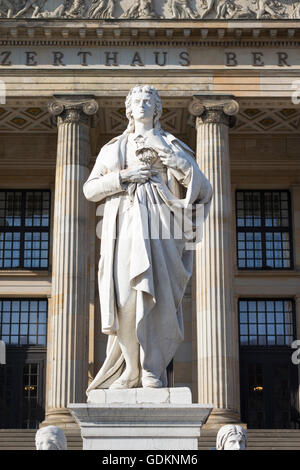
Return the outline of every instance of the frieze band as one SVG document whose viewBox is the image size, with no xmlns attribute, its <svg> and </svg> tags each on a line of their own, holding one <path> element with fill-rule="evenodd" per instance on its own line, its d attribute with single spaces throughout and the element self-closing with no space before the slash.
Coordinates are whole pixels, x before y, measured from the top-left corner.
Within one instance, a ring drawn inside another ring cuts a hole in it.
<svg viewBox="0 0 300 470">
<path fill-rule="evenodd" d="M 0 0 L 0 18 L 20 18 L 43 19 L 47 18 L 72 19 L 116 19 L 120 20 L 133 19 L 187 19 L 191 20 L 216 19 L 222 20 L 227 19 L 233 20 L 238 19 L 300 19 L 300 0 L 196 0 Z"/>
</svg>

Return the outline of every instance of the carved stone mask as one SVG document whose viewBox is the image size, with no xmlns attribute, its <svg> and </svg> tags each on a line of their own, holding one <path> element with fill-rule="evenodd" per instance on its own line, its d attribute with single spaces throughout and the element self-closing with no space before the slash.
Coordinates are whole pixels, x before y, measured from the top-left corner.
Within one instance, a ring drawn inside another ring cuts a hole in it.
<svg viewBox="0 0 300 470">
<path fill-rule="evenodd" d="M 224 450 L 244 450 L 246 449 L 244 437 L 239 434 L 232 434 L 234 435 L 230 435 L 226 441 L 224 446 Z"/>
</svg>

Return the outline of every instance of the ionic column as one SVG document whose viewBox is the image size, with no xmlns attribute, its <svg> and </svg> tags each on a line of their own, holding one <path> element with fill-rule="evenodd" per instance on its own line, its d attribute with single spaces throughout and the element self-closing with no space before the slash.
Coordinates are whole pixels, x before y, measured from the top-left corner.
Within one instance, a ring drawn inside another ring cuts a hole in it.
<svg viewBox="0 0 300 470">
<path fill-rule="evenodd" d="M 239 399 L 238 325 L 238 321 L 235 310 L 233 291 L 233 283 L 232 212 L 229 143 L 229 129 L 234 123 L 234 116 L 238 111 L 238 103 L 234 101 L 232 96 L 206 96 L 194 96 L 189 108 L 192 115 L 196 117 L 197 143 L 197 161 L 199 166 L 211 183 L 213 188 L 213 197 L 209 215 L 204 225 L 204 232 L 203 241 L 199 244 L 196 255 L 196 283 L 198 370 L 198 395 L 199 403 L 214 405 L 214 409 L 209 420 L 208 424 L 217 425 L 235 422 L 239 421 L 240 404 Z"/>
<path fill-rule="evenodd" d="M 46 394 L 46 420 L 43 425 L 56 424 L 63 427 L 74 421 L 67 409 L 67 403 L 86 402 L 85 391 L 87 387 L 88 373 L 88 321 L 89 309 L 88 258 L 88 216 L 89 212 L 88 203 L 83 194 L 82 187 L 89 174 L 89 134 L 92 116 L 99 109 L 96 101 L 87 96 L 57 96 L 49 105 L 49 112 L 57 118 L 58 134 L 54 208 L 52 278 L 52 294 L 48 325 L 47 373 Z"/>
</svg>

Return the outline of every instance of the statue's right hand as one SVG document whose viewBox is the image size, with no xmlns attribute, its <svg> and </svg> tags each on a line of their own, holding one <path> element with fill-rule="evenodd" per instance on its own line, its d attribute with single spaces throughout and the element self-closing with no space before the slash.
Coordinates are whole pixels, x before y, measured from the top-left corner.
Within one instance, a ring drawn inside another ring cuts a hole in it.
<svg viewBox="0 0 300 470">
<path fill-rule="evenodd" d="M 120 176 L 122 183 L 145 183 L 153 174 L 158 173 L 155 171 L 150 169 L 148 166 L 144 165 L 144 166 L 131 167 L 131 168 L 124 169 L 120 171 Z"/>
</svg>

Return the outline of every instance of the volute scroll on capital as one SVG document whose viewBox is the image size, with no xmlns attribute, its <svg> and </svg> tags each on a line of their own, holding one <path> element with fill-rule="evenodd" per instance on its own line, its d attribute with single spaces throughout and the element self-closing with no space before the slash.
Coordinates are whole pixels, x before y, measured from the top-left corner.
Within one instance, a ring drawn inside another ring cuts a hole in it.
<svg viewBox="0 0 300 470">
<path fill-rule="evenodd" d="M 203 124 L 211 123 L 218 124 L 224 124 L 230 127 L 234 126 L 236 121 L 236 117 L 235 117 L 239 110 L 239 105 L 237 101 L 231 98 L 227 99 L 201 98 L 194 97 L 189 106 L 189 113 L 193 116 L 196 126 Z"/>
<path fill-rule="evenodd" d="M 66 123 L 79 123 L 91 126 L 92 122 L 91 117 L 97 113 L 99 107 L 97 101 L 93 99 L 88 100 L 76 101 L 70 101 L 61 99 L 55 99 L 48 104 L 48 109 L 50 113 L 57 121 L 58 125 Z"/>
</svg>

